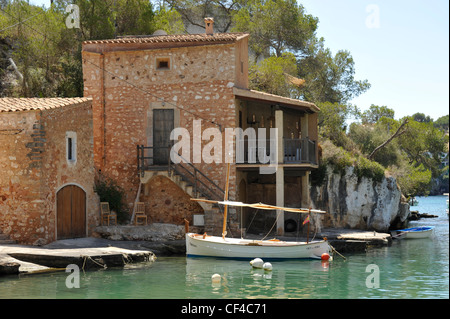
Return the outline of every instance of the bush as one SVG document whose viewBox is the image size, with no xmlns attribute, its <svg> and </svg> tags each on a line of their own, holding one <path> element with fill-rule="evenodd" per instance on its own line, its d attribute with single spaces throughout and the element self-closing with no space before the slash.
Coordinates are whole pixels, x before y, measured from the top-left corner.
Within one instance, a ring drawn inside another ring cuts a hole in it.
<svg viewBox="0 0 450 319">
<path fill-rule="evenodd" d="M 363 156 L 358 154 L 353 154 L 345 150 L 341 147 L 336 146 L 328 140 L 322 143 L 323 153 L 323 165 L 329 165 L 333 167 L 333 172 L 343 174 L 346 168 L 351 166 L 355 167 L 355 173 L 360 180 L 363 177 L 371 178 L 375 181 L 380 182 L 384 176 L 385 168 L 379 163 L 369 160 Z"/>
<path fill-rule="evenodd" d="M 118 223 L 124 223 L 128 218 L 128 213 L 125 206 L 124 201 L 125 194 L 122 188 L 113 180 L 106 177 L 102 176 L 96 179 L 94 187 L 94 191 L 98 194 L 101 202 L 108 202 L 110 207 L 111 212 L 112 210 L 116 211 Z"/>
<path fill-rule="evenodd" d="M 374 181 L 381 182 L 384 176 L 385 168 L 380 164 L 376 162 L 368 160 L 365 157 L 359 156 L 355 163 L 355 172 L 359 179 L 363 177 L 365 177 L 373 179 Z"/>
<path fill-rule="evenodd" d="M 331 165 L 333 168 L 333 172 L 342 174 L 345 170 L 345 168 L 353 165 L 355 160 L 349 152 L 345 151 L 342 147 L 338 147 L 334 145 L 331 141 L 327 140 L 322 144 L 323 154 L 323 165 Z"/>
</svg>

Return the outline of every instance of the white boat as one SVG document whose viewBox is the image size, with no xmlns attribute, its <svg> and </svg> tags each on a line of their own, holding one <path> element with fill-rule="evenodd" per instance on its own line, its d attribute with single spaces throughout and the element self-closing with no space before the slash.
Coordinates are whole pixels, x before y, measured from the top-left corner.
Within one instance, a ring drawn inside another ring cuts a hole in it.
<svg viewBox="0 0 450 319">
<path fill-rule="evenodd" d="M 396 230 L 397 234 L 396 236 L 401 237 L 399 238 L 415 239 L 428 238 L 432 235 L 434 228 L 435 227 L 429 226 L 424 226 L 420 227 L 416 227 L 398 230 Z"/>
<path fill-rule="evenodd" d="M 203 235 L 191 233 L 186 233 L 186 252 L 188 257 L 198 256 L 202 256 L 243 259 L 263 258 L 264 260 L 269 259 L 321 259 L 323 253 L 330 254 L 331 248 L 326 240 L 308 242 L 295 242 L 275 240 L 257 240 L 234 238 L 228 238 L 224 237 Z"/>
<path fill-rule="evenodd" d="M 283 210 L 291 212 L 308 214 L 315 213 L 325 213 L 324 211 L 308 209 L 281 207 L 259 203 L 253 204 L 249 204 L 238 202 L 228 201 L 229 164 L 228 163 L 227 176 L 227 180 L 224 201 L 216 201 L 190 198 L 190 200 L 208 202 L 224 206 L 224 214 L 222 236 L 212 236 L 189 233 L 189 224 L 186 224 L 186 253 L 188 257 L 197 256 L 201 256 L 231 258 L 240 258 L 251 259 L 255 258 L 274 259 L 295 259 L 308 258 L 321 259 L 323 253 L 329 255 L 331 251 L 331 247 L 326 240 L 317 241 L 295 242 L 275 240 L 258 240 L 231 238 L 226 238 L 226 232 L 227 210 L 228 206 L 249 207 L 265 210 Z"/>
</svg>

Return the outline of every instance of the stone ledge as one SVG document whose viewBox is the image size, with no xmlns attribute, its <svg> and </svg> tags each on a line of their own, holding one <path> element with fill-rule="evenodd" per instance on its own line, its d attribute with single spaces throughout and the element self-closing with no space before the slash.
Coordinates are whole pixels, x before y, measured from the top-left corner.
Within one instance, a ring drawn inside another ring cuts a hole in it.
<svg viewBox="0 0 450 319">
<path fill-rule="evenodd" d="M 159 223 L 154 223 L 146 226 L 124 226 L 120 225 L 116 226 L 100 226 L 95 228 L 94 233 L 95 237 L 103 238 L 116 241 L 126 240 L 133 241 L 140 241 L 163 242 L 167 241 L 180 240 L 185 238 L 185 230 L 184 225 L 179 225 Z"/>
<path fill-rule="evenodd" d="M 5 275 L 15 275 L 19 274 L 19 270 L 20 264 L 16 262 L 7 260 L 11 258 L 2 258 L 0 255 L 0 276 Z"/>
</svg>

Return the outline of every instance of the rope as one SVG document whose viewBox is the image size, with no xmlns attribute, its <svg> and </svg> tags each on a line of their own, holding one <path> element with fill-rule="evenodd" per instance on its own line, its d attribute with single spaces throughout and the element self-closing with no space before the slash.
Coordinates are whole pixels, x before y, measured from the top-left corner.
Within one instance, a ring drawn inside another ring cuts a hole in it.
<svg viewBox="0 0 450 319">
<path fill-rule="evenodd" d="M 279 209 L 277 212 L 277 215 L 274 223 L 269 231 L 262 239 L 263 240 L 265 240 L 271 232 L 276 224 L 277 224 L 277 221 L 281 211 Z"/>
<path fill-rule="evenodd" d="M 102 264 L 96 261 L 89 256 L 87 255 L 82 255 L 81 258 L 83 258 L 83 263 L 82 270 L 84 271 L 85 269 L 86 261 L 89 260 L 93 262 L 95 264 L 99 266 L 104 268 L 105 269 L 107 268 L 106 264 Z"/>
<path fill-rule="evenodd" d="M 338 255 L 344 259 L 344 261 L 346 261 L 346 257 L 345 257 L 336 250 L 332 245 L 328 243 L 330 247 L 331 247 L 333 252 L 337 253 Z"/>
<path fill-rule="evenodd" d="M 250 222 L 250 223 L 247 228 L 247 233 L 248 233 L 251 226 L 255 218 L 259 211 L 259 209 L 256 209 L 256 212 L 254 212 L 252 219 Z"/>
</svg>

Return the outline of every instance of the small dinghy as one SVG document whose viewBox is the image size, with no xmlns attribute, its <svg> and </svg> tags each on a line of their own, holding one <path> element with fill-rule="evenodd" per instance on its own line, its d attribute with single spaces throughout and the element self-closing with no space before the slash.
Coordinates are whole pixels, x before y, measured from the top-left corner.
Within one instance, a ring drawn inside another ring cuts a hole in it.
<svg viewBox="0 0 450 319">
<path fill-rule="evenodd" d="M 428 238 L 432 235 L 434 227 L 428 226 L 423 226 L 421 227 L 416 227 L 398 230 L 396 230 L 397 234 L 397 235 L 393 236 L 397 238 L 417 239 L 424 238 Z"/>
</svg>

